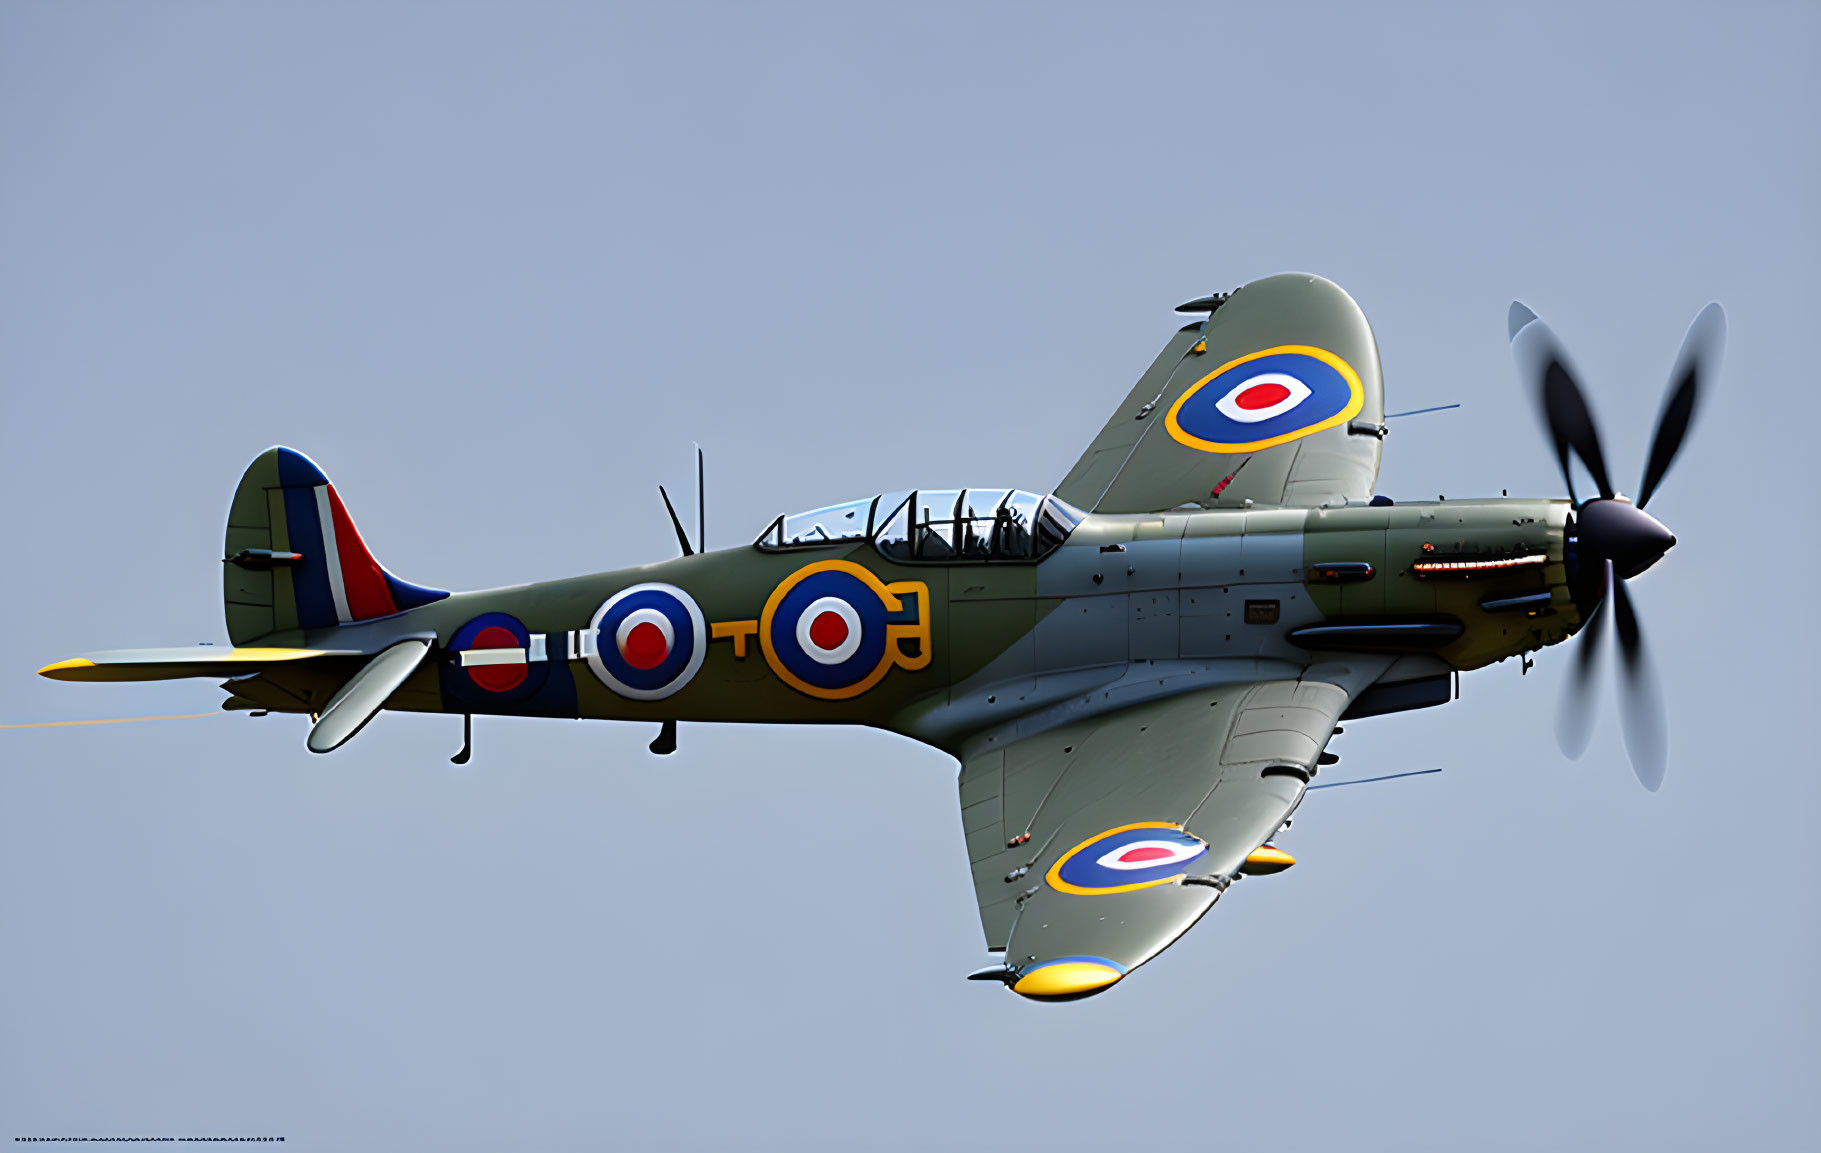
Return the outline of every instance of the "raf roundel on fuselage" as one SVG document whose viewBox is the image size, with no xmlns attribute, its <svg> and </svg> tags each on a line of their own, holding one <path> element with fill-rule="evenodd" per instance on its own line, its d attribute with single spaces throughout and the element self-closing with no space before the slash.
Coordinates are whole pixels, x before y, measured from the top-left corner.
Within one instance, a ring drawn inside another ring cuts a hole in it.
<svg viewBox="0 0 1821 1153">
<path fill-rule="evenodd" d="M 534 637 L 520 620 L 508 614 L 493 612 L 480 615 L 461 627 L 452 637 L 448 648 L 457 659 L 458 678 L 455 683 L 462 699 L 478 701 L 516 701 L 532 696 L 543 687 L 550 666 L 542 651 L 533 652 Z"/>
<path fill-rule="evenodd" d="M 824 562 L 806 567 L 779 585 L 766 607 L 759 625 L 763 650 L 782 678 L 798 690 L 827 699 L 842 699 L 870 688 L 893 664 L 888 625 L 908 611 L 896 597 L 889 605 L 882 584 L 866 569 L 844 562 Z"/>
<path fill-rule="evenodd" d="M 701 666 L 706 655 L 707 631 L 702 611 L 685 591 L 669 584 L 649 583 L 626 588 L 607 600 L 596 613 L 590 626 L 594 645 L 586 658 L 598 678 L 617 694 L 631 699 L 654 700 L 668 697 L 686 685 Z"/>
</svg>

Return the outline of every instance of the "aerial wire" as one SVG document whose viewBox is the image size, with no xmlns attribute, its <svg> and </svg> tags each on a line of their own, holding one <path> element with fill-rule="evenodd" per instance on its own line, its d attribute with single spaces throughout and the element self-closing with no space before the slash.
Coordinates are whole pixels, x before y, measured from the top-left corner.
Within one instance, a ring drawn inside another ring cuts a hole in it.
<svg viewBox="0 0 1821 1153">
<path fill-rule="evenodd" d="M 1456 403 L 1387 414 L 1385 419 L 1391 419 L 1460 408 L 1460 403 Z"/>
<path fill-rule="evenodd" d="M 1425 775 L 1443 772 L 1442 768 L 1429 768 L 1431 769 L 1418 770 L 1365 778 L 1308 785 L 1305 791 L 1351 785 L 1370 783 L 1418 775 Z"/>
</svg>

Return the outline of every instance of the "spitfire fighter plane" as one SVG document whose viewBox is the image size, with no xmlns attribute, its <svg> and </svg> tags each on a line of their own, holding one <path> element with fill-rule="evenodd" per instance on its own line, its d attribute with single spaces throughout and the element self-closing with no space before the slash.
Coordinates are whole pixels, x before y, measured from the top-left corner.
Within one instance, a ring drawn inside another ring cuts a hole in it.
<svg viewBox="0 0 1821 1153">
<path fill-rule="evenodd" d="M 1626 581 L 1653 565 L 1676 539 L 1643 509 L 1677 452 L 1724 341 L 1724 313 L 1711 304 L 1688 332 L 1635 502 L 1611 487 L 1592 415 L 1552 332 L 1520 304 L 1510 310 L 1512 347 L 1554 444 L 1570 498 L 1397 501 L 1373 493 L 1386 423 L 1379 354 L 1365 314 L 1343 290 L 1318 276 L 1276 275 L 1178 308 L 1201 318 L 1178 330 L 1054 492 L 977 488 L 895 492 L 774 520 L 748 547 L 700 552 L 671 510 L 684 555 L 644 567 L 488 591 L 453 593 L 403 581 L 376 562 L 329 477 L 301 452 L 273 447 L 251 463 L 231 500 L 222 568 L 229 646 L 102 652 L 45 666 L 43 676 L 80 682 L 220 677 L 227 709 L 309 715 L 308 749 L 332 752 L 386 709 L 474 714 L 648 721 L 660 725 L 654 753 L 674 748 L 676 721 L 852 723 L 888 729 L 940 748 L 959 760 L 959 807 L 986 944 L 1001 962 L 972 975 L 1038 1000 L 1070 1000 L 1103 992 L 1175 941 L 1243 874 L 1277 872 L 1295 862 L 1272 843 L 1331 756 L 1324 749 L 1345 720 L 1442 705 L 1455 697 L 1458 673 L 1555 645 L 1584 630 L 1563 739 L 1572 754 L 1585 744 L 1587 686 L 1605 617 L 1613 618 L 1631 685 L 1624 726 L 1635 770 L 1649 788 L 1661 782 L 1666 747 Z M 1598 497 L 1575 497 L 1570 453 L 1598 487 Z"/>
</svg>

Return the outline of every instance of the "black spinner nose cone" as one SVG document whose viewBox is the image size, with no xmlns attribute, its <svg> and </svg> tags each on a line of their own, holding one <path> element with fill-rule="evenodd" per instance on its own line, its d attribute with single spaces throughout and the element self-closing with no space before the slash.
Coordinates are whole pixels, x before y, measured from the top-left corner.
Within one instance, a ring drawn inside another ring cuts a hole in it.
<svg viewBox="0 0 1821 1153">
<path fill-rule="evenodd" d="M 1625 499 L 1590 500 L 1579 509 L 1577 525 L 1578 536 L 1584 551 L 1613 563 L 1615 576 L 1629 579 L 1650 568 L 1677 542 L 1676 536 L 1663 524 Z"/>
</svg>

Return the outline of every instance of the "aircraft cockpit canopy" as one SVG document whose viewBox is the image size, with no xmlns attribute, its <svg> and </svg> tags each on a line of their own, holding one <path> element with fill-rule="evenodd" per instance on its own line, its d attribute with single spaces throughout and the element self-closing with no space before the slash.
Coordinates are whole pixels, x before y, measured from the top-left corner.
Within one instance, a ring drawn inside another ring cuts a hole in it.
<svg viewBox="0 0 1821 1153">
<path fill-rule="evenodd" d="M 897 492 L 776 519 L 754 544 L 763 551 L 784 551 L 871 539 L 884 557 L 901 563 L 1036 562 L 1062 544 L 1086 514 L 1058 498 L 1014 489 L 964 489 Z"/>
</svg>

